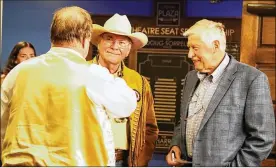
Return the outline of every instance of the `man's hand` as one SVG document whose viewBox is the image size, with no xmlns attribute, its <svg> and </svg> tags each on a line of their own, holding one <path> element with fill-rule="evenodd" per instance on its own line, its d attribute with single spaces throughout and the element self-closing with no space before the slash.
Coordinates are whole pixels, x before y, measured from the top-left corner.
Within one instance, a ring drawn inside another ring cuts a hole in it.
<svg viewBox="0 0 276 168">
<path fill-rule="evenodd" d="M 168 154 L 167 153 L 166 160 L 169 166 L 181 166 L 185 164 L 186 163 L 183 159 L 182 161 L 180 157 L 181 155 L 181 151 L 179 147 L 177 146 L 173 146 Z"/>
</svg>

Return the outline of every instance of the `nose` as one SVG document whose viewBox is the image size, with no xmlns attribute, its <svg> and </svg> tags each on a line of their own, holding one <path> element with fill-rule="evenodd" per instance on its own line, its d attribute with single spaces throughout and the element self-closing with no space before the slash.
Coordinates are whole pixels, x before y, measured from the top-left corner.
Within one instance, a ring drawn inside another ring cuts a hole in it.
<svg viewBox="0 0 276 168">
<path fill-rule="evenodd" d="M 29 59 L 33 57 L 31 55 L 27 55 L 26 60 L 28 60 Z"/>
<path fill-rule="evenodd" d="M 119 49 L 119 42 L 117 41 L 113 41 L 112 46 L 111 44 L 111 48 L 115 49 Z"/>
<path fill-rule="evenodd" d="M 191 50 L 193 49 L 189 49 L 188 56 L 188 58 L 192 58 L 194 56 L 194 52 Z"/>
</svg>

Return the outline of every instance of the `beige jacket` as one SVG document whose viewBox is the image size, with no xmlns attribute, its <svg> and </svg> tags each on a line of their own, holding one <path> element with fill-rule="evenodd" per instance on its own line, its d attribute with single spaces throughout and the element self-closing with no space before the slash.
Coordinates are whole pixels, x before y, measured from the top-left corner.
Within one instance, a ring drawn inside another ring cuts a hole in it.
<svg viewBox="0 0 276 168">
<path fill-rule="evenodd" d="M 63 48 L 54 47 L 46 54 L 29 60 L 15 67 L 7 76 L 1 87 L 1 127 L 2 161 L 4 166 L 107 166 L 108 156 L 101 127 L 98 120 L 95 108 L 95 104 L 103 106 L 111 110 L 115 113 L 114 106 L 118 106 L 115 110 L 122 112 L 121 108 L 130 103 L 124 94 L 122 101 L 118 101 L 120 93 L 114 93 L 116 100 L 112 106 L 110 95 L 110 91 L 119 90 L 114 83 L 100 83 L 102 75 L 93 74 L 89 73 L 89 66 L 84 58 L 81 57 L 76 51 Z M 124 113 L 121 117 L 129 115 L 135 108 L 136 104 L 135 94 L 131 89 L 127 87 L 133 94 L 133 98 L 134 106 L 130 108 L 128 114 Z M 93 90 L 96 86 L 105 91 L 100 94 Z M 92 97 L 97 97 L 96 101 L 91 101 Z M 107 89 L 103 89 L 104 85 L 108 85 Z M 95 86 L 95 82 L 99 82 L 99 84 Z M 93 81 L 89 80 L 92 75 Z M 93 88 L 88 89 L 89 86 L 93 86 Z"/>
</svg>

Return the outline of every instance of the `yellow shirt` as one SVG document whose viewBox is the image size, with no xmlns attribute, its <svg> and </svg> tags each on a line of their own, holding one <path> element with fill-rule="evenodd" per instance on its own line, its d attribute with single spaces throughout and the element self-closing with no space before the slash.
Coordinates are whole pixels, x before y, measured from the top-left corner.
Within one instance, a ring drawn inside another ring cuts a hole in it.
<svg viewBox="0 0 276 168">
<path fill-rule="evenodd" d="M 128 120 L 127 118 L 123 119 L 119 119 L 110 118 L 111 126 L 113 132 L 115 148 L 116 149 L 128 150 L 129 146 L 128 138 L 129 132 L 129 125 Z"/>
<path fill-rule="evenodd" d="M 1 87 L 1 138 L 2 154 L 1 158 L 4 166 L 107 166 L 108 157 L 101 128 L 95 112 L 95 104 L 99 104 L 104 106 L 110 114 L 116 116 L 117 112 L 122 112 L 124 106 L 128 108 L 127 112 L 118 115 L 124 117 L 129 116 L 136 106 L 135 93 L 131 93 L 130 97 L 126 99 L 111 99 L 108 93 L 112 92 L 115 95 L 125 97 L 119 94 L 122 92 L 116 93 L 118 87 L 106 89 L 108 90 L 103 89 L 104 84 L 94 85 L 96 80 L 100 83 L 101 77 L 95 73 L 91 76 L 88 72 L 89 66 L 86 61 L 75 52 L 69 49 L 54 47 L 46 54 L 29 60 L 15 67 L 6 77 Z M 99 89 L 97 86 L 101 88 L 104 94 L 96 94 Z M 101 95 L 97 101 L 92 100 L 99 95 Z M 108 86 L 116 86 L 109 82 Z M 126 104 L 132 104 L 131 108 Z M 114 106 L 118 106 L 118 108 L 113 109 Z M 96 86 L 89 88 L 88 86 Z"/>
</svg>

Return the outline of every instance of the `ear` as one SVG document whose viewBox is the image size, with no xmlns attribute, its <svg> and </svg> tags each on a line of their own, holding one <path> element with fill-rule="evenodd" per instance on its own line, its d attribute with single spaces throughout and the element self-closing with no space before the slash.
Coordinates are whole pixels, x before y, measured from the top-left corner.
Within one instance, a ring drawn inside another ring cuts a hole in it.
<svg viewBox="0 0 276 168">
<path fill-rule="evenodd" d="M 82 47 L 86 49 L 87 48 L 89 48 L 90 44 L 90 40 L 87 38 L 85 38 L 82 42 Z"/>
<path fill-rule="evenodd" d="M 213 41 L 213 47 L 215 52 L 219 50 L 220 48 L 220 42 L 218 40 L 214 40 L 216 41 Z"/>
</svg>

